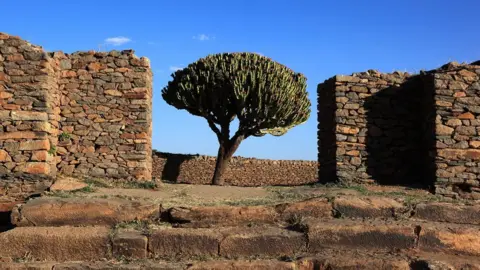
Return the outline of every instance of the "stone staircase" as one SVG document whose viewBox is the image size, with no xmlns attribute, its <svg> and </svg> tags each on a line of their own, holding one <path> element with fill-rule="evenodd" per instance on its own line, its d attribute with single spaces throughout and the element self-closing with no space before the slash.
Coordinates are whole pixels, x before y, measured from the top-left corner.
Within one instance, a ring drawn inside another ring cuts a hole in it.
<svg viewBox="0 0 480 270">
<path fill-rule="evenodd" d="M 249 206 L 204 206 L 163 208 L 156 203 L 118 198 L 96 198 L 88 200 L 77 198 L 40 197 L 15 206 L 11 213 L 11 222 L 15 227 L 0 233 L 0 269 L 228 269 L 299 269 L 303 270 L 330 269 L 480 269 L 480 206 L 450 202 L 429 202 L 413 203 L 380 196 L 337 196 L 332 198 L 315 198 L 303 201 L 271 205 Z"/>
</svg>

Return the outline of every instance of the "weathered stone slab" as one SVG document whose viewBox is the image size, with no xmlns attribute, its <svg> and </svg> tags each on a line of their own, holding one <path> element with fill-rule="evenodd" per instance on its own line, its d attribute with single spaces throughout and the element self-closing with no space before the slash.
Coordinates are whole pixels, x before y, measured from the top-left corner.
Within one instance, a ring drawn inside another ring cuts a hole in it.
<svg viewBox="0 0 480 270">
<path fill-rule="evenodd" d="M 170 229 L 168 228 L 155 230 L 149 237 L 149 251 L 156 257 L 162 258 L 166 257 L 171 258 L 188 258 L 194 256 L 206 256 L 211 257 L 218 256 L 219 245 L 223 236 L 217 230 L 211 229 L 199 229 L 177 228 Z"/>
<path fill-rule="evenodd" d="M 332 255 L 315 258 L 306 258 L 299 261 L 297 269 L 302 270 L 331 269 L 339 269 L 374 270 L 411 270 L 410 263 L 407 259 L 387 257 L 382 254 L 368 257 L 368 256 L 363 257 L 350 254 L 341 252 L 343 253 L 337 256 Z"/>
<path fill-rule="evenodd" d="M 62 261 L 81 260 L 98 260 L 110 257 L 108 246 L 109 244 L 109 229 L 105 227 L 70 227 L 29 227 L 17 228 L 1 233 L 0 234 L 0 257 L 20 258 L 28 254 L 36 260 Z"/>
<path fill-rule="evenodd" d="M 461 205 L 457 204 L 447 203 L 437 202 L 439 203 L 426 203 L 418 204 L 415 209 L 414 217 L 420 219 L 443 222 L 480 225 L 480 205 Z"/>
<path fill-rule="evenodd" d="M 307 200 L 298 202 L 281 204 L 276 206 L 277 211 L 280 213 L 282 220 L 286 221 L 294 217 L 301 217 L 324 218 L 328 219 L 333 218 L 332 205 L 327 198 L 314 198 Z"/>
<path fill-rule="evenodd" d="M 291 231 L 284 229 L 273 227 L 254 227 L 246 229 L 233 228 L 227 232 L 226 236 L 220 244 L 220 255 L 229 258 L 234 258 L 254 256 L 261 257 L 268 257 L 272 256 L 276 257 L 285 256 L 293 256 L 296 254 L 306 250 L 306 239 L 303 233 Z"/>
<path fill-rule="evenodd" d="M 113 256 L 118 258 L 122 257 L 138 259 L 142 259 L 147 258 L 147 250 L 148 238 L 140 232 L 136 231 L 121 231 L 114 236 L 112 240 L 112 244 Z"/>
<path fill-rule="evenodd" d="M 42 262 L 22 263 L 4 263 L 0 262 L 0 269 L 5 270 L 52 270 L 54 266 L 57 263 L 51 262 Z"/>
<path fill-rule="evenodd" d="M 79 181 L 74 178 L 66 177 L 57 177 L 57 178 L 52 186 L 50 186 L 50 190 L 53 191 L 71 191 L 78 190 L 84 188 L 88 186 L 88 184 Z"/>
<path fill-rule="evenodd" d="M 120 222 L 139 220 L 146 220 L 159 215 L 160 209 L 159 204 L 145 203 L 114 198 L 110 199 L 89 198 L 88 200 L 81 198 L 38 198 L 27 202 L 27 203 L 16 208 L 12 213 L 12 223 L 18 226 L 46 226 L 85 225 L 114 225 Z"/>
<path fill-rule="evenodd" d="M 414 248 L 415 244 L 416 238 L 414 225 L 404 224 L 397 224 L 378 221 L 366 223 L 362 223 L 344 220 L 335 220 L 327 222 L 317 221 L 307 221 L 309 245 L 309 252 L 318 252 L 338 247 L 353 248 L 375 249 L 380 250 L 385 249 L 390 250 Z"/>
<path fill-rule="evenodd" d="M 278 215 L 274 208 L 270 206 L 247 206 L 243 207 L 231 206 L 213 206 L 211 207 L 192 207 L 188 208 L 182 207 L 178 207 L 172 208 L 169 212 L 172 221 L 175 222 L 181 223 L 181 226 L 187 227 L 209 227 L 215 225 L 229 226 L 250 223 L 274 223 Z"/>
<path fill-rule="evenodd" d="M 246 269 L 259 270 L 297 270 L 295 262 L 283 262 L 266 260 L 246 261 L 239 261 L 216 261 L 198 262 L 189 267 L 188 270 L 242 270 Z"/>
<path fill-rule="evenodd" d="M 46 132 L 42 132 L 24 131 L 15 131 L 13 132 L 8 132 L 0 133 L 0 140 L 17 139 L 28 139 L 45 138 L 47 134 Z"/>
<path fill-rule="evenodd" d="M 183 270 L 187 267 L 181 263 L 173 263 L 150 261 L 145 262 L 141 261 L 137 262 L 130 262 L 126 264 L 122 262 L 68 262 L 64 263 L 56 264 L 54 270 L 145 270 Z"/>
<path fill-rule="evenodd" d="M 45 112 L 24 111 L 23 111 L 13 111 L 12 110 L 11 115 L 12 120 L 35 121 L 48 121 L 48 114 Z"/>
<path fill-rule="evenodd" d="M 394 218 L 396 211 L 403 209 L 404 205 L 392 199 L 384 197 L 354 197 L 350 196 L 350 197 L 343 196 L 335 198 L 334 203 L 334 208 L 342 217 L 353 218 Z"/>
<path fill-rule="evenodd" d="M 427 224 L 422 226 L 419 238 L 419 248 L 422 250 L 440 252 L 444 252 L 454 254 L 462 254 L 476 256 L 480 256 L 480 227 L 474 226 L 459 226 L 452 225 L 444 226 L 441 224 L 431 225 Z"/>
<path fill-rule="evenodd" d="M 18 204 L 22 203 L 22 201 L 0 201 L 0 212 L 8 212 L 12 211 L 13 208 Z"/>
</svg>

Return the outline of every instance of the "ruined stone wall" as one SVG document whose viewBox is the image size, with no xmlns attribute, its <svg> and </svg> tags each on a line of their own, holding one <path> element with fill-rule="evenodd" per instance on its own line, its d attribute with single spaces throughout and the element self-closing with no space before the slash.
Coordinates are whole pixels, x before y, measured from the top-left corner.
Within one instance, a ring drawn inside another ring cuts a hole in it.
<svg viewBox="0 0 480 270">
<path fill-rule="evenodd" d="M 148 59 L 136 57 L 131 50 L 104 53 L 98 52 L 75 53 L 68 56 L 60 52 L 46 53 L 41 47 L 33 45 L 17 37 L 0 32 L 0 196 L 21 197 L 43 190 L 50 185 L 57 171 L 67 175 L 94 176 L 142 180 L 150 180 L 152 155 L 151 145 L 152 75 Z"/>
<path fill-rule="evenodd" d="M 319 104 L 319 171 L 321 183 L 330 181 L 405 185 L 432 188 L 439 194 L 451 196 L 478 196 L 472 193 L 479 191 L 480 145 L 480 127 L 477 131 L 477 116 L 480 112 L 480 98 L 477 93 L 480 89 L 479 80 L 480 69 L 478 65 L 466 65 L 450 64 L 441 68 L 412 76 L 399 72 L 384 74 L 374 71 L 353 74 L 352 76 L 337 76 L 326 81 L 318 86 Z"/>
<path fill-rule="evenodd" d="M 57 150 L 57 154 L 61 156 L 61 161 L 58 167 L 60 172 L 69 175 L 89 175 L 98 177 L 119 178 L 131 178 L 147 180 L 151 180 L 151 159 L 152 153 L 151 146 L 152 76 L 148 59 L 136 57 L 130 49 L 122 52 L 114 51 L 108 53 L 96 52 L 75 53 L 70 55 L 55 53 L 54 57 L 58 62 L 61 69 L 59 83 L 61 94 L 60 104 L 61 128 Z"/>
<path fill-rule="evenodd" d="M 310 184 L 318 181 L 317 171 L 317 162 L 313 161 L 266 160 L 238 157 L 233 157 L 224 173 L 223 177 L 226 185 L 243 186 L 290 185 L 292 186 L 297 185 Z M 193 184 L 210 184 L 212 179 L 216 161 L 216 157 L 196 155 L 171 154 L 166 153 L 154 152 L 153 159 L 153 178 L 171 182 Z"/>
<path fill-rule="evenodd" d="M 351 76 L 336 76 L 319 85 L 319 139 L 320 181 L 325 182 L 332 181 L 366 183 L 376 182 L 382 184 L 421 184 L 425 179 L 424 167 L 428 160 L 428 146 L 426 142 L 430 137 L 426 137 L 427 131 L 427 113 L 430 107 L 428 95 L 423 91 L 425 82 L 420 76 L 413 76 L 398 72 L 391 74 L 384 74 L 371 70 L 367 72 L 356 73 Z"/>
<path fill-rule="evenodd" d="M 7 195 L 13 197 L 20 196 L 24 193 L 31 193 L 43 189 L 51 183 L 50 177 L 55 175 L 56 171 L 55 167 L 56 159 L 49 151 L 55 143 L 56 133 L 58 126 L 58 112 L 54 101 L 57 97 L 58 87 L 55 81 L 55 69 L 52 64 L 52 60 L 40 47 L 32 45 L 14 36 L 0 33 L 0 183 L 0 196 Z"/>
<path fill-rule="evenodd" d="M 451 196 L 461 195 L 480 199 L 480 79 L 480 61 L 472 65 L 458 65 L 452 64 L 444 66 L 430 76 L 434 76 L 435 93 L 437 149 L 436 164 L 437 175 L 436 192 L 444 195 Z"/>
</svg>

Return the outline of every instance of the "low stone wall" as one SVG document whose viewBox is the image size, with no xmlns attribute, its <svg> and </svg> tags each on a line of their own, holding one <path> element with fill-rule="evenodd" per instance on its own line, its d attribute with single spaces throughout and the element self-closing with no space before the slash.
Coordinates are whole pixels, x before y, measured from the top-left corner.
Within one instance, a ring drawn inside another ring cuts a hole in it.
<svg viewBox="0 0 480 270">
<path fill-rule="evenodd" d="M 313 161 L 264 160 L 251 158 L 233 157 L 223 176 L 226 185 L 243 186 L 289 185 L 293 186 L 314 183 L 318 181 L 317 169 L 318 167 L 317 162 Z M 171 182 L 191 184 L 210 184 L 215 167 L 216 157 L 196 155 L 172 154 L 168 153 L 154 152 L 153 157 L 153 177 L 159 179 Z"/>
</svg>

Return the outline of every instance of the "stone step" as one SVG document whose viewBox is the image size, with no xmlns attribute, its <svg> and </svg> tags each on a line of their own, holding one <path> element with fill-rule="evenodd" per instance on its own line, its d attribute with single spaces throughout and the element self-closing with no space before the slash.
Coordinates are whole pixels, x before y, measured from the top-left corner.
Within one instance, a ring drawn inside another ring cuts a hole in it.
<svg viewBox="0 0 480 270">
<path fill-rule="evenodd" d="M 413 205 L 397 201 L 390 198 L 376 196 L 352 197 L 339 196 L 331 199 L 316 198 L 303 201 L 273 205 L 247 206 L 207 206 L 185 207 L 175 207 L 165 210 L 168 221 L 182 227 L 202 228 L 220 226 L 233 226 L 242 224 L 259 223 L 274 224 L 280 222 L 295 222 L 300 219 L 309 218 L 323 219 L 327 220 L 335 218 L 350 219 L 402 219 L 434 221 L 451 223 L 480 225 L 480 205 L 466 205 L 458 203 L 436 202 L 426 202 Z"/>
<path fill-rule="evenodd" d="M 412 251 L 437 252 L 469 256 L 480 256 L 480 226 L 456 225 L 432 222 L 388 221 L 375 220 L 365 221 L 344 220 L 340 219 L 328 220 L 310 219 L 288 228 L 277 226 L 256 225 L 248 226 L 208 228 L 177 228 L 155 225 L 140 228 L 136 222 L 129 227 L 107 227 L 101 226 L 79 227 L 66 226 L 56 227 L 19 227 L 0 233 L 0 258 L 20 259 L 26 255 L 37 260 L 65 261 L 70 260 L 96 260 L 116 258 L 141 259 L 151 258 L 185 260 L 197 258 L 226 258 L 231 259 L 256 257 L 268 259 L 285 257 L 294 258 L 300 256 L 320 254 L 332 250 L 344 249 L 382 252 Z"/>
<path fill-rule="evenodd" d="M 135 201 L 117 198 L 74 198 L 43 197 L 30 200 L 14 207 L 12 203 L 8 203 L 9 211 L 13 207 L 11 222 L 16 226 L 22 227 L 29 226 L 64 226 L 68 225 L 77 226 L 102 225 L 111 226 L 121 222 L 127 222 L 135 220 L 151 221 L 161 216 L 163 221 L 171 223 L 178 227 L 203 228 L 226 226 L 236 226 L 254 224 L 274 224 L 281 223 L 285 224 L 294 223 L 306 218 L 329 220 L 337 218 L 357 220 L 370 219 L 382 219 L 386 220 L 405 219 L 416 221 L 426 220 L 450 223 L 480 225 L 480 205 L 466 205 L 458 203 L 436 202 L 425 202 L 412 205 L 389 198 L 378 196 L 348 197 L 342 196 L 328 199 L 323 197 L 274 205 L 244 206 L 210 206 L 174 207 L 167 209 L 162 209 L 161 205 L 146 201 Z"/>
<path fill-rule="evenodd" d="M 65 226 L 70 225 L 74 226 L 93 225 L 114 225 L 122 222 L 126 222 L 136 220 L 150 220 L 159 217 L 161 209 L 158 204 L 115 198 L 104 199 L 100 198 L 91 198 L 87 199 L 81 198 L 66 198 L 42 197 L 30 200 L 27 203 L 18 205 L 12 210 L 11 219 L 12 224 L 18 227 L 35 226 Z"/>
<path fill-rule="evenodd" d="M 458 256 L 443 254 L 424 253 L 412 254 L 364 253 L 348 250 L 335 250 L 329 253 L 317 255 L 313 257 L 305 257 L 287 261 L 274 259 L 266 260 L 262 259 L 240 260 L 193 260 L 185 262 L 160 261 L 151 259 L 138 261 L 118 261 L 114 260 L 106 261 L 72 262 L 0 262 L 0 269 L 9 270 L 96 270 L 104 269 L 111 270 L 132 270 L 136 269 L 157 270 L 242 270 L 246 269 L 271 270 L 315 270 L 319 269 L 340 270 L 352 269 L 379 270 L 423 270 L 427 269 L 450 270 L 468 270 L 480 269 L 480 261 L 478 257 Z"/>
</svg>

